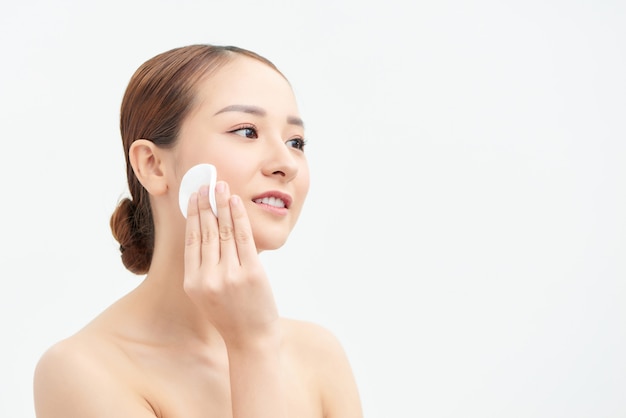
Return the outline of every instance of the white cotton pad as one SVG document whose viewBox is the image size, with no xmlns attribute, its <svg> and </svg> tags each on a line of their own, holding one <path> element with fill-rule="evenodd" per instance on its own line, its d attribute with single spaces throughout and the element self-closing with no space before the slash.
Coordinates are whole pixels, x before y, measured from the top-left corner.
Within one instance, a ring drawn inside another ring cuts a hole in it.
<svg viewBox="0 0 626 418">
<path fill-rule="evenodd" d="M 215 198 L 215 187 L 217 176 L 215 167 L 210 164 L 199 164 L 189 169 L 182 178 L 179 190 L 179 203 L 182 214 L 186 219 L 189 199 L 194 192 L 198 192 L 201 186 L 205 185 L 209 185 L 209 201 L 213 212 L 217 217 L 217 210 Z"/>
</svg>

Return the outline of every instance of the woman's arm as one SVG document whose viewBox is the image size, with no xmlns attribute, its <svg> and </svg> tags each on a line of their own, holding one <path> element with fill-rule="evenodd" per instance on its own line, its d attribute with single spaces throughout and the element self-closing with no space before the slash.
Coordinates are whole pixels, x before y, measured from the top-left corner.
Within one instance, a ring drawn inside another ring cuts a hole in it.
<svg viewBox="0 0 626 418">
<path fill-rule="evenodd" d="M 283 366 L 280 359 L 280 342 L 267 340 L 254 345 L 228 348 L 233 418 L 254 417 L 287 417 L 284 381 L 282 373 Z"/>
<path fill-rule="evenodd" d="M 287 418 L 286 399 L 280 355 L 281 334 L 280 321 L 270 285 L 258 255 L 251 228 L 242 200 L 237 196 L 231 196 L 226 182 L 218 182 L 215 190 L 218 218 L 214 216 L 209 204 L 208 187 L 202 187 L 198 193 L 191 196 L 188 208 L 185 255 L 185 270 L 184 287 L 185 291 L 223 338 L 228 352 L 233 418 Z"/>
</svg>

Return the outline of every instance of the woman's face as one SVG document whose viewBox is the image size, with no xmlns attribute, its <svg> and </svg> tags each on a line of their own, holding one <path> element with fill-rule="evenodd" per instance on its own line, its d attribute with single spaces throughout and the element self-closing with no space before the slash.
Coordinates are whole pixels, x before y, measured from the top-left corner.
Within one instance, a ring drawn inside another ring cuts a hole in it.
<svg viewBox="0 0 626 418">
<path fill-rule="evenodd" d="M 189 168 L 200 163 L 210 163 L 216 167 L 218 179 L 228 182 L 231 193 L 239 195 L 244 203 L 251 223 L 258 251 L 278 248 L 284 243 L 299 217 L 309 186 L 309 171 L 303 148 L 304 130 L 292 89 L 284 77 L 264 63 L 242 55 L 205 79 L 198 86 L 196 107 L 183 123 L 177 144 L 173 151 L 175 158 L 175 183 L 179 184 L 182 177 Z"/>
</svg>

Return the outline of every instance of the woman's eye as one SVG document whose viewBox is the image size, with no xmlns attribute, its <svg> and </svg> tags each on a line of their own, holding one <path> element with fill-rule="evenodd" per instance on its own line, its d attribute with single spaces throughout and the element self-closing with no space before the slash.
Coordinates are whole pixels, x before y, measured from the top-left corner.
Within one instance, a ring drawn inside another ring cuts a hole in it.
<svg viewBox="0 0 626 418">
<path fill-rule="evenodd" d="M 232 131 L 230 132 L 247 138 L 254 139 L 258 138 L 258 135 L 256 129 L 252 127 L 242 127 Z"/>
<path fill-rule="evenodd" d="M 304 150 L 306 143 L 305 139 L 299 138 L 295 138 L 288 141 L 287 140 L 287 145 L 302 151 Z"/>
</svg>

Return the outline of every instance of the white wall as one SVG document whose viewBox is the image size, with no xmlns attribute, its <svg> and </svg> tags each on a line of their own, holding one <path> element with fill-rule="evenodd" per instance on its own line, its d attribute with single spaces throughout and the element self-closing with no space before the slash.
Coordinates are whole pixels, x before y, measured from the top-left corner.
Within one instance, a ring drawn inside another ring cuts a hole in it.
<svg viewBox="0 0 626 418">
<path fill-rule="evenodd" d="M 32 417 L 32 369 L 45 347 L 75 331 L 140 280 L 123 269 L 107 222 L 119 196 L 126 191 L 117 116 L 123 89 L 135 68 L 157 52 L 191 43 L 235 44 L 272 58 L 294 84 L 308 128 L 312 189 L 300 223 L 284 250 L 263 255 L 283 314 L 324 324 L 340 337 L 353 363 L 367 417 L 626 417 L 626 76 L 626 3 L 619 1 L 422 1 L 348 2 L 326 0 L 305 2 L 242 0 L 211 2 L 194 0 L 81 2 L 68 0 L 8 2 L 0 4 L 0 178 L 2 182 L 0 274 L 0 417 Z"/>
</svg>

